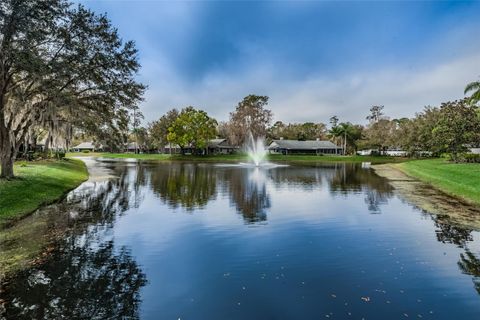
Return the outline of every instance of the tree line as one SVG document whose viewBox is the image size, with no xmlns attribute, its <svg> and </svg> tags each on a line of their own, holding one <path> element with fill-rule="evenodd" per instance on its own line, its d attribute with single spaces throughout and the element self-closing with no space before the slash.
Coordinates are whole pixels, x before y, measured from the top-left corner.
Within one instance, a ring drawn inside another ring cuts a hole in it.
<svg viewBox="0 0 480 320">
<path fill-rule="evenodd" d="M 480 97 L 480 82 L 472 82 L 466 87 L 465 94 L 472 92 L 470 97 L 458 100 L 446 102 L 437 107 L 428 106 L 411 118 L 392 119 L 385 115 L 384 105 L 373 105 L 366 117 L 367 125 L 341 122 L 337 116 L 331 116 L 329 126 L 321 122 L 289 123 L 278 121 L 272 124 L 273 112 L 267 108 L 269 98 L 266 96 L 250 95 L 244 98 L 230 114 L 229 121 L 219 123 L 204 111 L 189 107 L 180 110 L 172 109 L 159 119 L 148 124 L 141 138 L 141 145 L 147 150 L 160 150 L 170 143 L 178 145 L 182 150 L 186 147 L 205 148 L 210 140 L 216 137 L 225 138 L 231 145 L 242 146 L 250 132 L 255 137 L 264 137 L 268 142 L 279 139 L 300 140 L 330 140 L 346 150 L 346 154 L 353 154 L 362 149 L 371 149 L 375 153 L 381 154 L 390 149 L 401 150 L 413 156 L 430 155 L 434 157 L 447 152 L 454 161 L 464 160 L 464 153 L 469 148 L 480 147 L 480 112 L 478 104 Z"/>
</svg>

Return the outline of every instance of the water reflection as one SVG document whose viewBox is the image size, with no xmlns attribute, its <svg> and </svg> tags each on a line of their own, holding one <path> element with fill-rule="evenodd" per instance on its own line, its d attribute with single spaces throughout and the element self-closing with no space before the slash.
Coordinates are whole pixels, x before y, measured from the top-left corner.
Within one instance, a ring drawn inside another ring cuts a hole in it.
<svg viewBox="0 0 480 320">
<path fill-rule="evenodd" d="M 228 193 L 231 203 L 243 217 L 245 222 L 250 224 L 253 223 L 262 222 L 267 220 L 267 211 L 271 206 L 270 194 L 268 193 L 266 184 L 267 180 L 266 171 L 259 168 L 250 168 L 246 169 L 226 170 L 222 172 L 222 179 L 227 186 L 226 191 Z"/>
<path fill-rule="evenodd" d="M 157 167 L 152 167 L 144 168 L 143 172 L 148 169 L 148 173 L 151 177 L 150 182 L 150 186 L 163 202 L 167 204 L 172 208 L 176 208 L 181 207 L 191 211 L 196 208 L 202 208 L 211 200 L 215 198 L 216 194 L 216 175 L 215 168 L 211 166 L 204 166 L 196 164 L 190 164 L 172 163 L 167 166 Z"/>
<path fill-rule="evenodd" d="M 57 205 L 47 207 L 40 213 L 45 222 L 39 230 L 30 230 L 37 233 L 43 232 L 43 252 L 33 262 L 31 267 L 18 272 L 2 283 L 1 300 L 6 301 L 0 314 L 8 319 L 56 319 L 63 318 L 72 319 L 137 318 L 140 301 L 140 288 L 146 284 L 146 276 L 137 264 L 126 247 L 115 248 L 114 242 L 109 233 L 115 222 L 124 212 L 139 203 L 138 193 L 132 185 L 138 182 L 136 171 L 117 168 L 115 170 L 119 178 L 99 183 L 86 183 L 71 193 L 65 201 Z M 13 246 L 6 251 L 15 250 Z"/>
<path fill-rule="evenodd" d="M 462 294 L 462 298 L 452 300 L 454 310 L 470 315 L 478 311 L 469 294 L 480 294 L 480 259 L 478 249 L 478 228 L 455 224 L 448 216 L 427 214 L 398 199 L 389 183 L 362 166 L 343 164 L 324 164 L 263 169 L 259 168 L 221 167 L 195 163 L 147 164 L 105 164 L 116 178 L 101 182 L 90 182 L 71 193 L 64 202 L 44 209 L 34 218 L 42 224 L 29 222 L 27 227 L 36 246 L 36 260 L 27 268 L 10 275 L 0 289 L 0 316 L 9 319 L 93 319 L 156 318 L 160 314 L 177 319 L 189 310 L 191 318 L 214 318 L 218 305 L 230 319 L 246 319 L 258 314 L 280 318 L 283 302 L 290 301 L 296 317 L 315 318 L 354 310 L 359 317 L 371 315 L 392 319 L 392 310 L 413 309 L 411 317 L 430 312 L 417 300 L 428 301 L 441 311 L 447 299 L 438 294 L 439 288 Z M 24 233 L 16 237 L 0 238 L 0 255 L 14 255 L 20 248 L 29 247 Z M 415 295 L 404 299 L 403 291 L 408 285 Z M 441 271 L 435 272 L 430 267 L 442 260 Z M 470 307 L 462 309 L 462 299 L 467 299 Z M 245 228 L 245 224 L 256 224 L 261 228 Z M 268 304 L 258 304 L 266 297 L 272 301 Z M 363 258 L 352 263 L 353 254 Z M 467 293 L 461 277 L 467 278 Z"/>
<path fill-rule="evenodd" d="M 460 254 L 460 259 L 458 265 L 461 271 L 466 274 L 472 276 L 472 280 L 474 284 L 476 290 L 480 295 L 480 259 L 473 253 L 468 249 L 464 251 L 466 252 Z"/>
<path fill-rule="evenodd" d="M 364 192 L 366 196 L 364 200 L 368 207 L 369 213 L 376 214 L 381 213 L 381 205 L 386 204 L 393 195 L 393 188 L 386 179 L 379 177 L 378 175 L 372 174 L 371 170 L 355 164 L 332 164 L 335 173 L 332 178 L 330 184 L 332 191 L 346 196 L 351 192 Z"/>
<path fill-rule="evenodd" d="M 72 237 L 59 245 L 42 261 L 37 261 L 37 266 L 21 272 L 3 287 L 6 293 L 1 298 L 11 302 L 6 304 L 4 316 L 13 319 L 121 319 L 138 317 L 138 309 L 140 301 L 140 288 L 146 284 L 146 276 L 137 265 L 126 248 L 115 250 L 112 240 L 101 244 L 85 242 L 80 238 Z"/>
</svg>

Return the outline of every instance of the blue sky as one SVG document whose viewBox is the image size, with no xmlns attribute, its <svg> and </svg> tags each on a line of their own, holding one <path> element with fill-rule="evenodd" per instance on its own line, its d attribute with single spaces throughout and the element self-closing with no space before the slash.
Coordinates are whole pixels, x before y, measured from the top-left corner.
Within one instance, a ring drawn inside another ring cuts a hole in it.
<svg viewBox="0 0 480 320">
<path fill-rule="evenodd" d="M 374 104 L 384 104 L 387 115 L 394 117 L 412 116 L 426 105 L 438 105 L 441 101 L 463 98 L 463 88 L 468 82 L 480 79 L 480 2 L 443 1 L 439 2 L 370 2 L 270 1 L 266 2 L 196 1 L 190 2 L 126 1 L 80 1 L 88 7 L 100 13 L 106 12 L 124 39 L 136 40 L 142 67 L 139 79 L 150 87 L 141 106 L 147 121 L 155 120 L 172 107 L 179 108 L 190 105 L 203 109 L 219 120 L 228 120 L 228 114 L 242 98 L 250 93 L 268 95 L 275 120 L 290 122 L 310 121 L 327 122 L 330 115 L 338 115 L 341 121 L 364 122 L 370 106 Z"/>
</svg>

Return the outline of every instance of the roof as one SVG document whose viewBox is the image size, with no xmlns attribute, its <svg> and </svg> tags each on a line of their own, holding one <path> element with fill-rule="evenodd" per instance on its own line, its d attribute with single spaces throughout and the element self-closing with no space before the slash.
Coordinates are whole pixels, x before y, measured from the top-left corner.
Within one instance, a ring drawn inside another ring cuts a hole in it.
<svg viewBox="0 0 480 320">
<path fill-rule="evenodd" d="M 79 144 L 78 145 L 73 147 L 75 149 L 93 149 L 97 148 L 94 144 L 93 142 L 83 142 Z"/>
<path fill-rule="evenodd" d="M 227 139 L 219 138 L 217 139 L 212 139 L 208 141 L 208 146 L 211 147 L 219 147 L 220 144 L 227 141 L 225 140 Z"/>
<path fill-rule="evenodd" d="M 303 141 L 291 140 L 274 140 L 267 149 L 286 149 L 293 150 L 291 149 L 298 150 L 307 150 L 328 149 L 342 149 L 330 141 L 312 140 Z"/>
</svg>

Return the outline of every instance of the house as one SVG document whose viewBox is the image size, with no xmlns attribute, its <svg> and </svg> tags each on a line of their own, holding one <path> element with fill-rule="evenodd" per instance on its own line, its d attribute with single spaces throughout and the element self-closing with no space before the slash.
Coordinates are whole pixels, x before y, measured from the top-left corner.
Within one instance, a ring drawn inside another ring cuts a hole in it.
<svg viewBox="0 0 480 320">
<path fill-rule="evenodd" d="M 179 154 L 181 153 L 181 149 L 179 145 L 177 144 L 168 143 L 168 144 L 164 146 L 164 147 L 160 149 L 160 152 L 166 154 Z"/>
<path fill-rule="evenodd" d="M 142 151 L 142 146 L 134 142 L 130 142 L 125 145 L 125 151 L 128 152 L 134 153 Z"/>
<path fill-rule="evenodd" d="M 343 154 L 343 149 L 339 147 L 330 141 L 316 140 L 298 141 L 296 140 L 275 140 L 270 144 L 268 148 L 269 152 L 285 154 L 313 154 L 317 155 L 330 154 Z"/>
<path fill-rule="evenodd" d="M 207 154 L 231 154 L 235 152 L 238 148 L 239 147 L 230 146 L 227 141 L 227 140 L 222 138 L 219 138 L 215 139 L 209 140 L 207 148 Z"/>
<path fill-rule="evenodd" d="M 95 146 L 94 142 L 83 142 L 72 148 L 74 152 L 91 151 L 93 152 L 102 150 L 102 146 L 101 145 L 97 146 L 99 147 Z"/>
</svg>

